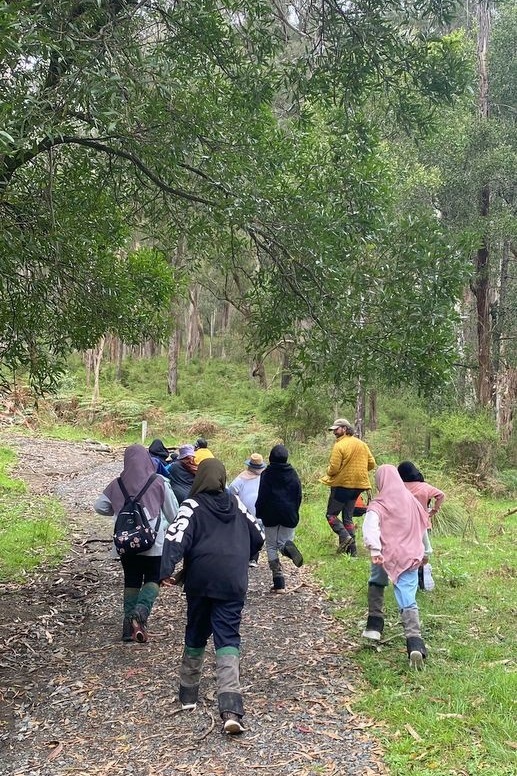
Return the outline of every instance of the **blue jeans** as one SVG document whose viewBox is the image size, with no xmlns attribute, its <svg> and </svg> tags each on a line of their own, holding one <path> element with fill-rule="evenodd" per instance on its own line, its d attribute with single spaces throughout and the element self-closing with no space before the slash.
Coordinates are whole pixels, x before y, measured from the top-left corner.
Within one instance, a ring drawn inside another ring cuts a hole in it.
<svg viewBox="0 0 517 776">
<path fill-rule="evenodd" d="M 413 569 L 402 572 L 394 585 L 394 593 L 397 604 L 400 610 L 407 609 L 418 608 L 416 601 L 416 595 L 418 584 L 418 569 Z M 385 570 L 382 566 L 372 563 L 369 581 L 369 584 L 374 584 L 380 587 L 386 587 L 389 583 L 389 579 Z"/>
</svg>

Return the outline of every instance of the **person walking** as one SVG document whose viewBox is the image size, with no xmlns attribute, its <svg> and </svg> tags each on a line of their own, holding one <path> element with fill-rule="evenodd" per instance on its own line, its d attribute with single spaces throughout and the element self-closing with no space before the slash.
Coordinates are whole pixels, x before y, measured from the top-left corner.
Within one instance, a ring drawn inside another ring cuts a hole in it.
<svg viewBox="0 0 517 776">
<path fill-rule="evenodd" d="M 285 593 L 285 581 L 279 553 L 291 559 L 295 566 L 299 567 L 303 566 L 303 556 L 294 543 L 295 529 L 299 522 L 299 510 L 302 499 L 302 489 L 300 480 L 296 471 L 288 462 L 288 449 L 280 444 L 273 447 L 269 456 L 269 464 L 261 476 L 258 494 L 255 506 L 256 516 L 264 525 L 267 556 L 273 579 L 272 593 Z"/>
<path fill-rule="evenodd" d="M 178 447 L 178 455 L 176 459 L 169 468 L 169 478 L 171 485 L 179 504 L 187 498 L 191 489 L 197 469 L 194 457 L 195 450 L 193 445 L 185 444 Z"/>
<path fill-rule="evenodd" d="M 381 639 L 384 623 L 383 605 L 385 588 L 391 580 L 404 629 L 410 666 L 417 669 L 422 669 L 427 653 L 421 634 L 418 606 L 415 599 L 418 583 L 418 568 L 424 556 L 423 536 L 428 522 L 427 512 L 406 489 L 395 466 L 386 464 L 379 467 L 374 478 L 378 491 L 377 496 L 369 503 L 363 524 L 363 538 L 365 546 L 370 550 L 372 564 L 368 587 L 368 619 L 362 636 L 375 642 Z"/>
<path fill-rule="evenodd" d="M 122 641 L 126 642 L 137 641 L 142 643 L 148 641 L 147 624 L 154 603 L 159 593 L 160 564 L 165 532 L 169 524 L 176 517 L 178 510 L 178 503 L 166 478 L 156 473 L 155 465 L 148 451 L 142 445 L 130 445 L 124 452 L 124 466 L 120 479 L 127 493 L 133 497 L 138 495 L 152 479 L 146 490 L 138 500 L 152 529 L 158 528 L 155 541 L 151 548 L 144 552 L 134 555 L 120 555 L 124 576 Z M 126 500 L 118 478 L 109 484 L 95 502 L 94 509 L 98 514 L 114 517 L 114 523 Z M 119 558 L 113 544 L 112 557 Z"/>
<path fill-rule="evenodd" d="M 368 472 L 376 467 L 376 462 L 368 446 L 361 440 L 354 436 L 354 428 L 346 418 L 338 418 L 328 430 L 332 430 L 336 439 L 332 449 L 326 475 L 319 480 L 330 488 L 330 492 L 326 515 L 327 522 L 338 538 L 338 552 L 347 552 L 353 556 L 357 555 L 353 514 L 357 498 L 363 491 L 371 489 Z M 343 520 L 338 519 L 341 512 Z"/>
<path fill-rule="evenodd" d="M 424 590 L 434 590 L 435 584 L 432 575 L 432 569 L 429 559 L 432 549 L 429 534 L 432 528 L 432 520 L 440 509 L 445 499 L 445 494 L 434 486 L 426 482 L 423 475 L 411 461 L 403 461 L 398 466 L 398 471 L 407 489 L 428 512 L 429 522 L 427 530 L 423 538 L 426 551 L 423 562 L 418 571 L 419 579 L 419 589 Z"/>
<path fill-rule="evenodd" d="M 194 444 L 194 460 L 197 466 L 203 460 L 207 458 L 213 458 L 214 456 L 210 449 L 208 447 L 208 443 L 206 439 L 202 438 L 198 438 Z"/>
<path fill-rule="evenodd" d="M 249 513 L 255 516 L 256 514 L 255 504 L 257 499 L 261 475 L 266 467 L 262 454 L 256 453 L 252 453 L 245 463 L 246 468 L 230 483 L 229 490 L 240 498 Z M 250 567 L 256 567 L 258 563 L 258 553 L 250 559 Z M 263 528 L 262 522 L 260 521 L 261 528 Z"/>
<path fill-rule="evenodd" d="M 179 698 L 183 710 L 195 709 L 198 701 L 199 686 L 207 642 L 212 634 L 215 648 L 218 709 L 223 722 L 223 731 L 229 735 L 243 732 L 242 718 L 244 711 L 239 675 L 241 615 L 248 587 L 248 565 L 250 558 L 263 546 L 264 534 L 255 518 L 246 509 L 240 500 L 226 489 L 226 471 L 221 461 L 212 458 L 201 461 L 192 486 L 190 497 L 183 502 L 176 518 L 167 530 L 161 564 L 160 579 L 162 585 L 173 585 L 175 581 L 173 576 L 176 565 L 183 557 L 184 586 L 187 602 L 187 620 L 183 655 L 180 669 Z"/>
</svg>

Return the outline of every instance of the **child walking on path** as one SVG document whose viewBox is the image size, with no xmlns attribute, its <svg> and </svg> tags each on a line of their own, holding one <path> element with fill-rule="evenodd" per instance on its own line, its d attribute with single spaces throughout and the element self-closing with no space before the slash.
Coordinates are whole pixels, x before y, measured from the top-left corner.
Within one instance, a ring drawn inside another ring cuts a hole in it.
<svg viewBox="0 0 517 776">
<path fill-rule="evenodd" d="M 398 471 L 407 489 L 426 510 L 429 518 L 429 524 L 424 539 L 426 550 L 424 560 L 418 571 L 419 579 L 419 588 L 423 590 L 434 590 L 434 581 L 432 577 L 429 559 L 432 549 L 428 533 L 432 528 L 432 520 L 442 506 L 445 496 L 443 492 L 425 481 L 423 475 L 411 461 L 403 461 L 398 466 Z"/>
<path fill-rule="evenodd" d="M 261 476 L 266 467 L 262 455 L 258 453 L 252 453 L 249 458 L 245 462 L 246 469 L 241 472 L 229 485 L 229 490 L 239 497 L 249 513 L 255 516 L 256 514 L 255 504 L 257 499 Z M 250 559 L 250 566 L 257 567 L 259 554 L 258 553 Z M 260 528 L 264 528 L 260 520 Z"/>
<path fill-rule="evenodd" d="M 384 625 L 383 602 L 385 588 L 391 579 L 403 624 L 410 666 L 417 669 L 423 668 L 426 649 L 422 639 L 416 595 L 418 583 L 418 568 L 424 556 L 423 536 L 428 524 L 427 512 L 406 489 L 395 466 L 385 464 L 379 467 L 375 476 L 378 493 L 368 506 L 363 525 L 364 544 L 371 552 L 372 567 L 368 587 L 368 620 L 362 636 L 376 641 L 380 640 Z"/>
<path fill-rule="evenodd" d="M 163 542 L 166 529 L 178 513 L 178 504 L 168 480 L 156 473 L 155 465 L 149 452 L 142 445 L 130 445 L 124 452 L 124 468 L 120 476 L 127 493 L 134 497 L 144 488 L 154 474 L 154 479 L 139 500 L 152 529 L 155 530 L 159 519 L 159 525 L 155 542 L 149 550 L 135 555 L 124 555 L 120 558 L 124 574 L 124 593 L 123 604 L 124 612 L 122 640 L 126 642 L 137 641 L 142 643 L 148 640 L 147 623 L 153 605 L 159 593 L 159 575 Z M 94 506 L 95 511 L 101 515 L 114 516 L 115 521 L 126 500 L 117 478 L 111 482 L 97 499 Z M 113 545 L 111 557 L 119 557 Z"/>
<path fill-rule="evenodd" d="M 300 479 L 296 471 L 288 462 L 288 450 L 280 444 L 272 448 L 269 457 L 269 465 L 261 476 L 258 495 L 255 507 L 257 518 L 261 520 L 265 528 L 266 548 L 269 566 L 272 572 L 273 582 L 271 593 L 285 593 L 285 580 L 278 552 L 291 559 L 297 568 L 303 565 L 303 557 L 293 541 L 296 527 L 299 521 L 299 510 L 302 499 L 302 491 Z"/>
<path fill-rule="evenodd" d="M 248 586 L 248 561 L 263 545 L 264 535 L 255 519 L 238 498 L 226 490 L 226 472 L 223 463 L 213 457 L 200 462 L 189 497 L 181 505 L 176 519 L 168 529 L 165 539 L 160 575 L 161 584 L 168 585 L 174 584 L 173 574 L 176 565 L 182 558 L 185 572 L 184 588 L 187 601 L 187 619 L 184 650 L 180 672 L 179 699 L 184 710 L 195 709 L 198 700 L 199 686 L 206 647 L 209 637 L 213 635 L 216 658 L 216 672 L 218 705 L 225 733 L 236 734 L 244 730 L 241 720 L 244 714 L 239 675 L 241 615 Z"/>
</svg>

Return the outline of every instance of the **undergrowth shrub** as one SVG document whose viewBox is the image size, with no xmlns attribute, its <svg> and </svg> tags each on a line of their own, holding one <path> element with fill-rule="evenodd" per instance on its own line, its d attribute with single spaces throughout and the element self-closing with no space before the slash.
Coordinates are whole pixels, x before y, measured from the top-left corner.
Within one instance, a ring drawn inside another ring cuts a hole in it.
<svg viewBox="0 0 517 776">
<path fill-rule="evenodd" d="M 304 441 L 321 433 L 333 421 L 329 398 L 324 391 L 307 390 L 303 392 L 298 384 L 291 383 L 287 389 L 270 389 L 261 396 L 259 408 L 259 415 L 266 422 L 275 426 L 279 434 L 287 444 L 292 441 Z"/>
<path fill-rule="evenodd" d="M 456 476 L 481 487 L 487 484 L 494 469 L 498 450 L 498 437 L 494 422 L 488 414 L 483 412 L 473 413 L 463 413 L 460 412 L 441 416 L 430 421 L 433 433 L 432 442 L 432 452 L 443 461 L 448 470 L 454 472 Z"/>
</svg>

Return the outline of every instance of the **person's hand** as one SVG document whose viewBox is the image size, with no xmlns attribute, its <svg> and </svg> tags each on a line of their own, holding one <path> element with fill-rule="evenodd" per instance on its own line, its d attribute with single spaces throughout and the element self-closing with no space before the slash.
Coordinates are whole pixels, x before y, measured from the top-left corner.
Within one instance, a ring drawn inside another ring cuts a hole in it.
<svg viewBox="0 0 517 776">
<path fill-rule="evenodd" d="M 374 565 L 382 565 L 384 561 L 382 554 L 378 554 L 378 555 L 373 556 L 372 555 L 371 560 Z"/>
<path fill-rule="evenodd" d="M 165 578 L 160 581 L 160 585 L 164 587 L 171 587 L 176 585 L 176 581 L 174 577 L 169 577 L 171 578 Z"/>
<path fill-rule="evenodd" d="M 428 555 L 427 557 L 425 554 L 422 560 L 421 565 L 422 566 L 426 565 L 429 561 Z"/>
</svg>

